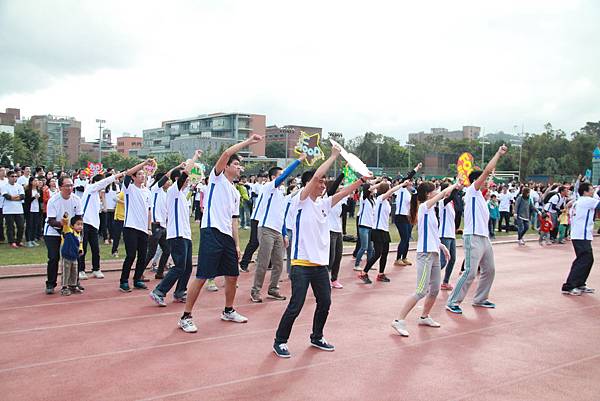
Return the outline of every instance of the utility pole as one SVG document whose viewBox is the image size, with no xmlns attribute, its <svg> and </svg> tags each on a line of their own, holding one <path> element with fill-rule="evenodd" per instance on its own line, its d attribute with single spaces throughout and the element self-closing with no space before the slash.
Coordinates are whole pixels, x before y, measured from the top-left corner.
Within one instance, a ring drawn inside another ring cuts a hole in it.
<svg viewBox="0 0 600 401">
<path fill-rule="evenodd" d="M 106 123 L 106 121 L 102 119 L 96 119 L 96 123 L 100 124 L 99 125 L 99 158 L 98 160 L 100 164 L 102 161 L 102 124 Z"/>
</svg>

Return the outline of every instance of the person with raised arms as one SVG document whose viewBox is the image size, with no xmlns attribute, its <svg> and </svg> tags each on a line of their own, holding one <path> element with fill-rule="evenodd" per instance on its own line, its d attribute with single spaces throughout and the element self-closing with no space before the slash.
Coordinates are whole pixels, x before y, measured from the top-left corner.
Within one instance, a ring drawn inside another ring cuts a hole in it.
<svg viewBox="0 0 600 401">
<path fill-rule="evenodd" d="M 270 283 L 267 294 L 268 299 L 285 300 L 285 296 L 281 295 L 279 291 L 279 281 L 283 268 L 283 257 L 287 242 L 287 230 L 285 224 L 285 211 L 286 205 L 284 193 L 280 188 L 287 178 L 302 162 L 307 156 L 303 152 L 298 159 L 294 161 L 284 170 L 279 167 L 273 167 L 268 171 L 269 181 L 263 188 L 261 196 L 265 201 L 256 209 L 259 220 L 258 233 L 259 246 L 254 280 L 250 296 L 252 302 L 258 303 L 262 302 L 261 291 L 268 266 L 272 265 Z"/>
<path fill-rule="evenodd" d="M 83 224 L 82 241 L 83 251 L 78 260 L 79 280 L 85 280 L 88 278 L 85 271 L 85 260 L 89 243 L 92 255 L 92 276 L 99 279 L 105 278 L 100 268 L 100 252 L 98 232 L 99 233 L 101 204 L 100 192 L 106 189 L 106 187 L 126 174 L 122 172 L 106 178 L 101 174 L 96 174 L 86 186 L 81 199 L 83 206 Z"/>
<path fill-rule="evenodd" d="M 287 358 L 291 357 L 287 344 L 293 325 L 304 304 L 309 285 L 311 286 L 316 299 L 316 308 L 313 320 L 313 327 L 310 341 L 310 345 L 325 351 L 334 351 L 335 347 L 323 338 L 323 331 L 331 304 L 331 289 L 328 268 L 330 245 L 330 235 L 327 215 L 336 204 L 351 193 L 367 180 L 363 177 L 330 197 L 323 197 L 326 189 L 326 173 L 340 153 L 341 149 L 338 144 L 332 148 L 332 155 L 315 171 L 305 172 L 302 177 L 304 187 L 295 199 L 291 209 L 294 215 L 294 235 L 292 251 L 291 283 L 292 293 L 290 301 L 280 321 L 273 346 L 273 351 L 278 357 Z"/>
<path fill-rule="evenodd" d="M 192 239 L 190 223 L 190 203 L 187 196 L 189 181 L 189 174 L 202 153 L 201 149 L 195 151 L 193 158 L 169 171 L 166 176 L 157 180 L 160 188 L 161 180 L 166 181 L 170 179 L 173 183 L 168 190 L 166 194 L 165 204 L 166 238 L 168 242 L 167 253 L 167 259 L 170 251 L 174 264 L 163 279 L 149 295 L 152 300 L 162 307 L 166 306 L 164 298 L 177 281 L 177 286 L 173 297 L 175 302 L 186 303 L 187 286 L 192 270 Z"/>
<path fill-rule="evenodd" d="M 83 213 L 83 209 L 81 199 L 73 193 L 73 182 L 70 178 L 63 176 L 58 179 L 59 192 L 50 198 L 47 204 L 46 213 L 47 215 L 44 230 L 44 241 L 46 245 L 48 258 L 47 267 L 46 294 L 53 294 L 57 283 L 58 267 L 60 258 L 61 238 L 64 217 L 71 218 L 77 216 L 82 217 Z M 79 290 L 82 287 L 78 286 Z"/>
<path fill-rule="evenodd" d="M 472 306 L 488 308 L 495 308 L 495 304 L 489 301 L 488 297 L 495 277 L 494 252 L 489 237 L 488 223 L 489 219 L 489 210 L 485 199 L 482 193 L 482 189 L 486 189 L 488 185 L 488 177 L 496 167 L 499 160 L 509 149 L 503 144 L 488 163 L 483 171 L 474 171 L 469 174 L 469 181 L 471 185 L 466 189 L 464 199 L 465 205 L 463 235 L 463 239 L 465 254 L 465 271 L 461 276 L 447 302 L 446 309 L 450 312 L 456 314 L 462 314 L 462 310 L 459 305 L 465 298 L 469 288 L 475 278 L 479 266 L 481 273 L 477 289 Z"/>
<path fill-rule="evenodd" d="M 148 189 L 143 186 L 146 179 L 146 173 L 144 167 L 155 163 L 154 159 L 149 159 L 129 169 L 126 174 L 123 185 L 123 190 L 125 198 L 125 216 L 124 227 L 122 233 L 126 252 L 126 256 L 123 263 L 122 272 L 120 280 L 120 290 L 123 292 L 132 292 L 128 282 L 132 265 L 137 258 L 135 271 L 133 279 L 134 288 L 139 289 L 148 289 L 143 280 L 143 275 L 146 264 L 146 255 L 148 244 L 148 237 L 151 232 L 150 197 Z"/>
<path fill-rule="evenodd" d="M 436 193 L 435 185 L 427 180 L 419 185 L 415 194 L 411 196 L 409 214 L 411 224 L 418 224 L 417 256 L 416 260 L 417 282 L 416 293 L 407 298 L 401 310 L 399 318 L 392 323 L 392 327 L 396 330 L 398 334 L 405 337 L 409 336 L 405 320 L 409 312 L 415 307 L 419 300 L 427 296 L 421 315 L 418 320 L 419 325 L 434 327 L 440 327 L 440 324 L 433 320 L 429 315 L 439 292 L 441 278 L 440 253 L 443 253 L 448 260 L 449 254 L 448 250 L 440 241 L 438 229 L 438 222 L 435 211 L 435 205 L 455 188 L 457 184 L 449 186 L 443 191 Z"/>
<path fill-rule="evenodd" d="M 371 233 L 374 246 L 374 252 L 371 258 L 369 258 L 363 272 L 359 275 L 359 279 L 366 284 L 371 284 L 372 282 L 368 276 L 368 272 L 379 259 L 379 272 L 376 279 L 382 282 L 390 282 L 390 280 L 385 274 L 385 270 L 391 239 L 389 233 L 389 220 L 391 209 L 389 198 L 402 188 L 406 187 L 410 183 L 409 179 L 391 188 L 388 182 L 382 182 L 371 188 L 379 194 L 376 199 L 374 208 L 375 212 L 375 224 Z"/>
<path fill-rule="evenodd" d="M 401 177 L 402 181 L 409 180 L 409 184 L 406 186 L 401 188 L 396 192 L 395 197 L 396 207 L 394 221 L 400 236 L 400 240 L 397 249 L 396 261 L 393 264 L 397 266 L 405 266 L 413 264 L 408 258 L 409 245 L 412 229 L 413 228 L 409 221 L 408 215 L 409 215 L 410 200 L 414 190 L 412 180 L 415 175 L 422 167 L 422 163 L 418 163 L 413 170 L 409 171 L 405 177 Z"/>
<path fill-rule="evenodd" d="M 241 175 L 241 157 L 236 153 L 246 147 L 264 140 L 260 135 L 254 134 L 244 141 L 236 144 L 225 150 L 211 171 L 209 177 L 206 205 L 202 219 L 200 234 L 200 244 L 196 277 L 189 289 L 184 312 L 177 325 L 186 333 L 197 333 L 197 328 L 192 319 L 192 310 L 202 288 L 205 282 L 218 276 L 225 276 L 225 307 L 221 315 L 221 320 L 239 323 L 246 323 L 248 319 L 236 311 L 233 306 L 239 273 L 238 263 L 241 253 L 239 246 L 239 205 L 240 195 L 232 182 Z"/>
<path fill-rule="evenodd" d="M 439 229 L 440 241 L 449 251 L 450 258 L 447 261 L 443 253 L 440 256 L 440 262 L 443 270 L 445 267 L 445 274 L 441 286 L 441 290 L 451 291 L 453 288 L 449 283 L 456 260 L 456 228 L 455 224 L 456 218 L 456 209 L 455 205 L 462 201 L 460 193 L 462 189 L 462 185 L 458 184 L 452 192 L 446 194 L 446 196 L 438 202 L 438 208 L 440 216 Z M 439 187 L 443 192 L 450 184 L 446 182 Z"/>
</svg>

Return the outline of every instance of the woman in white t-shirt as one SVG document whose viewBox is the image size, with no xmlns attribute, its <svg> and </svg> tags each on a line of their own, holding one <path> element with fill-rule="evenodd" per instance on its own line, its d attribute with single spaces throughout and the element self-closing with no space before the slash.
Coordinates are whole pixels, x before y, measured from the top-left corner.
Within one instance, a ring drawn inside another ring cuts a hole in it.
<svg viewBox="0 0 600 401">
<path fill-rule="evenodd" d="M 364 253 L 367 252 L 367 260 L 373 256 L 374 252 L 373 244 L 371 240 L 371 231 L 374 225 L 374 202 L 372 194 L 369 189 L 370 185 L 365 183 L 362 187 L 362 202 L 360 208 L 360 215 L 358 219 L 358 235 L 360 243 L 360 247 L 357 252 L 356 257 L 354 270 L 361 270 L 359 264 L 360 266 L 361 259 Z"/>
<path fill-rule="evenodd" d="M 449 186 L 441 192 L 436 193 L 434 184 L 430 182 L 423 182 L 418 186 L 416 194 L 411 197 L 410 216 L 411 224 L 418 223 L 418 234 L 416 268 L 417 272 L 417 286 L 415 294 L 408 297 L 400 313 L 400 317 L 392 323 L 392 327 L 402 336 L 408 337 L 409 333 L 406 327 L 405 319 L 408 314 L 416 305 L 418 301 L 427 295 L 422 314 L 418 320 L 418 324 L 431 327 L 440 327 L 440 324 L 433 320 L 429 315 L 440 289 L 441 280 L 440 251 L 444 253 L 445 258 L 449 261 L 449 250 L 440 242 L 439 235 L 438 222 L 435 212 L 435 205 L 455 188 L 456 184 Z"/>
</svg>

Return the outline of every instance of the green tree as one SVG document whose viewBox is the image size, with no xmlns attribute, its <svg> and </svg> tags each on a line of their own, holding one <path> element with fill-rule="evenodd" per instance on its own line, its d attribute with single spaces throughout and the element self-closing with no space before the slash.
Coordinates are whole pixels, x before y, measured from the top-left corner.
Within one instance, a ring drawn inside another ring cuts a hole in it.
<svg viewBox="0 0 600 401">
<path fill-rule="evenodd" d="M 275 158 L 283 158 L 286 156 L 285 145 L 283 142 L 271 142 L 265 145 L 265 153 L 266 157 Z"/>
<path fill-rule="evenodd" d="M 12 164 L 12 160 L 14 155 L 14 139 L 12 134 L 5 132 L 0 132 L 0 166 L 9 166 Z"/>
<path fill-rule="evenodd" d="M 175 153 L 170 153 L 163 158 L 158 164 L 158 171 L 165 172 L 169 171 L 173 167 L 178 165 L 185 161 L 184 157 L 181 153 L 177 153 L 173 152 Z"/>
<path fill-rule="evenodd" d="M 23 166 L 25 165 L 36 166 L 43 165 L 46 159 L 47 145 L 47 141 L 38 131 L 33 129 L 29 123 L 22 124 L 18 124 L 15 128 L 14 139 L 14 162 L 19 163 Z"/>
</svg>

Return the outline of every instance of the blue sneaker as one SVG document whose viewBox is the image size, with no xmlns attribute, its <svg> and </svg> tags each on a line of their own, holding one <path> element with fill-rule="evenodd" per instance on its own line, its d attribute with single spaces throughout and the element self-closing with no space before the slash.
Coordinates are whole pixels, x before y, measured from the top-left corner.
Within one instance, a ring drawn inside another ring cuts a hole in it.
<svg viewBox="0 0 600 401">
<path fill-rule="evenodd" d="M 486 301 L 479 303 L 473 303 L 472 305 L 476 307 L 491 308 L 495 308 L 496 306 L 495 304 L 487 300 Z"/>
<path fill-rule="evenodd" d="M 311 339 L 310 344 L 311 342 L 311 346 L 318 348 L 325 351 L 329 351 L 330 352 L 335 350 L 335 346 L 329 343 L 323 338 L 322 338 L 318 340 L 315 340 Z"/>
<path fill-rule="evenodd" d="M 282 358 L 290 358 L 291 356 L 286 343 L 274 343 L 273 348 L 274 353 L 279 357 Z"/>
<path fill-rule="evenodd" d="M 123 292 L 127 293 L 132 291 L 128 283 L 121 283 L 119 287 L 120 291 Z"/>
<path fill-rule="evenodd" d="M 134 288 L 139 289 L 147 289 L 147 287 L 143 281 L 137 281 L 135 282 L 134 283 Z"/>
<path fill-rule="evenodd" d="M 446 310 L 447 310 L 452 313 L 457 314 L 462 314 L 462 310 L 459 305 L 455 304 L 451 304 L 453 305 L 446 305 Z"/>
</svg>

